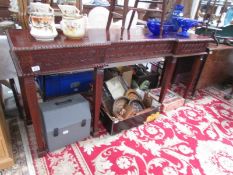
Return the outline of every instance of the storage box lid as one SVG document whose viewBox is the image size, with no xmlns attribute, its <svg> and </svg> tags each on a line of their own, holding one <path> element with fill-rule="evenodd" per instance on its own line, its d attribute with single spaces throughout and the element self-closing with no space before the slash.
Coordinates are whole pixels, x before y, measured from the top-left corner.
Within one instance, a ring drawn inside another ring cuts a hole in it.
<svg viewBox="0 0 233 175">
<path fill-rule="evenodd" d="M 85 98 L 78 94 L 77 95 L 67 96 L 68 97 L 59 98 L 49 101 L 41 103 L 40 104 L 40 108 L 44 122 L 45 128 L 47 132 L 53 131 L 55 127 L 56 128 L 62 128 L 79 123 L 83 120 L 90 120 L 91 118 L 89 103 Z"/>
</svg>

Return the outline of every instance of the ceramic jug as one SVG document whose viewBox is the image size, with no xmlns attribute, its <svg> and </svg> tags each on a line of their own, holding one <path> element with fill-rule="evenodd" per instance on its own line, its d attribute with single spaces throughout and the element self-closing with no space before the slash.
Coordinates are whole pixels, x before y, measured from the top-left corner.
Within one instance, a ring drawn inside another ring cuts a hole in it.
<svg viewBox="0 0 233 175">
<path fill-rule="evenodd" d="M 85 15 L 81 15 L 76 7 L 71 5 L 59 5 L 60 10 L 61 8 L 62 14 L 62 20 L 60 24 L 61 26 L 61 28 L 65 36 L 72 39 L 79 39 L 83 37 L 84 37 L 86 28 L 87 18 Z"/>
<path fill-rule="evenodd" d="M 30 7 L 29 24 L 31 29 L 30 32 L 30 33 L 36 40 L 45 41 L 50 41 L 54 39 L 58 34 L 55 27 L 54 16 L 54 10 L 48 5 L 50 4 L 36 3 L 32 3 L 31 2 Z"/>
</svg>

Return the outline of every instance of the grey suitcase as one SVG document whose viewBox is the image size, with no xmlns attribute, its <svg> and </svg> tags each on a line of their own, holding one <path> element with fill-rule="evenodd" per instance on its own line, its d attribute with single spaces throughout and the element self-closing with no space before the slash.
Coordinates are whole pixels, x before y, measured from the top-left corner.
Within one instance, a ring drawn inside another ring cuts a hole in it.
<svg viewBox="0 0 233 175">
<path fill-rule="evenodd" d="M 47 144 L 49 151 L 53 151 L 57 149 L 61 148 L 67 145 L 83 139 L 89 136 L 90 134 L 91 120 L 91 116 L 89 102 L 85 98 L 78 94 L 78 95 L 69 96 L 62 98 L 55 99 L 47 102 L 40 103 L 40 107 L 44 128 L 44 134 Z"/>
</svg>

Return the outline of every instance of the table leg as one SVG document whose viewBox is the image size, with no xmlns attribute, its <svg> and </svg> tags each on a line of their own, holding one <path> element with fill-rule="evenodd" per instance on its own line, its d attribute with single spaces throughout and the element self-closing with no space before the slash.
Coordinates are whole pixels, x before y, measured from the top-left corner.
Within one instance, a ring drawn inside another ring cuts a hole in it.
<svg viewBox="0 0 233 175">
<path fill-rule="evenodd" d="M 165 61 L 166 63 L 164 69 L 165 69 L 161 85 L 161 90 L 160 95 L 159 102 L 162 103 L 165 97 L 165 95 L 169 86 L 170 86 L 171 80 L 175 69 L 177 58 L 175 57 L 167 57 Z"/>
<path fill-rule="evenodd" d="M 197 77 L 196 82 L 195 80 L 191 95 L 193 97 L 195 95 L 197 84 L 198 86 L 198 82 L 202 73 L 206 60 L 208 56 L 209 55 L 207 55 L 203 56 L 203 58 L 201 59 L 201 63 L 199 71 Z"/>
<path fill-rule="evenodd" d="M 188 96 L 189 91 L 194 88 L 194 85 L 196 81 L 197 81 L 199 77 L 198 78 L 198 74 L 200 71 L 201 65 L 203 60 L 203 56 L 197 56 L 194 61 L 191 72 L 191 78 L 189 82 L 188 83 L 187 87 L 183 96 L 183 97 L 185 100 Z"/>
<path fill-rule="evenodd" d="M 38 102 L 36 91 L 36 85 L 35 87 L 34 77 L 23 77 L 21 80 L 21 84 L 24 90 L 25 99 L 27 102 L 29 113 L 31 117 L 33 126 L 34 128 L 36 139 L 38 147 L 38 155 L 39 157 L 43 156 L 46 152 L 45 147 L 46 149 L 45 145 L 42 132 L 42 128 L 41 119 Z"/>
<path fill-rule="evenodd" d="M 23 105 L 25 113 L 25 122 L 27 125 L 32 124 L 32 122 L 28 106 L 27 97 L 26 99 L 26 94 L 24 86 L 23 79 L 22 77 L 17 78 L 19 79 L 20 88 L 21 92 L 22 99 L 23 101 Z"/>
<path fill-rule="evenodd" d="M 104 69 L 102 68 L 95 68 L 94 72 L 95 74 L 94 91 L 94 102 L 93 107 L 94 105 L 94 110 L 93 127 L 93 135 L 97 135 L 98 129 L 98 124 L 100 115 L 100 111 L 102 95 L 103 80 L 104 74 Z"/>
</svg>

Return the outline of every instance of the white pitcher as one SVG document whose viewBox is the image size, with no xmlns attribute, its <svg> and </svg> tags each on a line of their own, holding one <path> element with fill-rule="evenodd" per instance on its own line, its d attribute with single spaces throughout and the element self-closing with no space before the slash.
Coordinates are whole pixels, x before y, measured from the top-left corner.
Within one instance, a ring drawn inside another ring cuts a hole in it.
<svg viewBox="0 0 233 175">
<path fill-rule="evenodd" d="M 62 20 L 60 24 L 61 26 L 61 28 L 65 36 L 72 39 L 79 39 L 85 36 L 86 24 L 87 17 L 84 15 L 79 14 L 79 10 L 74 6 L 70 5 L 59 5 L 60 10 L 61 8 L 62 14 Z"/>
</svg>

